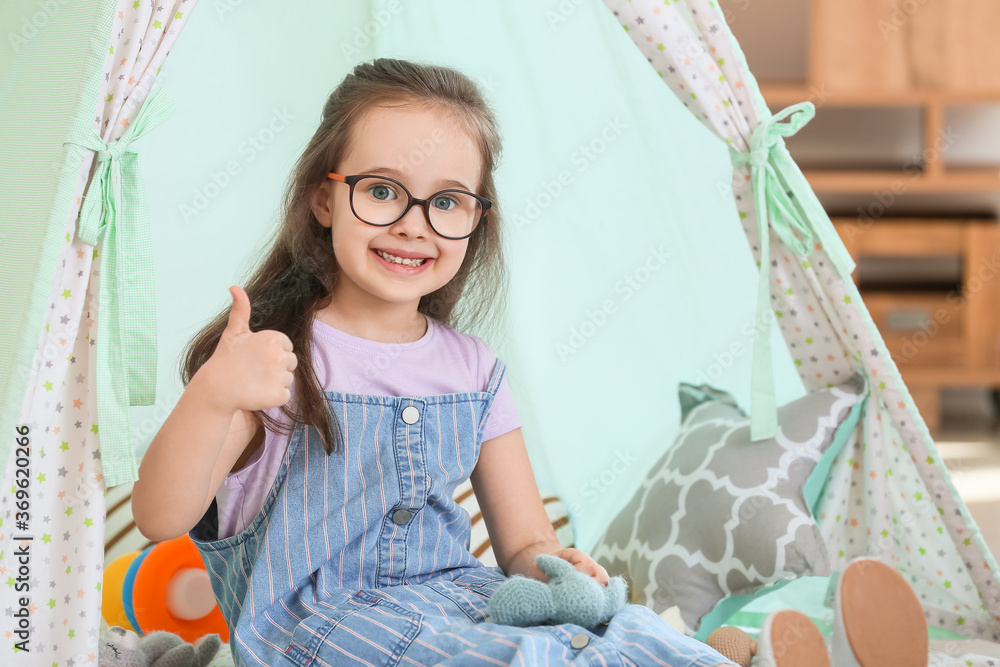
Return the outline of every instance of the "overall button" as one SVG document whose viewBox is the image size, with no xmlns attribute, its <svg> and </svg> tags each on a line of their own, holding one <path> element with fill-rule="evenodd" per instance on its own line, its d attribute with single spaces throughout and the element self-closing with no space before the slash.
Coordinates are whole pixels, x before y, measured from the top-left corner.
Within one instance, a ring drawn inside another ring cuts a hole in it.
<svg viewBox="0 0 1000 667">
<path fill-rule="evenodd" d="M 573 636 L 571 640 L 571 646 L 576 649 L 581 649 L 585 647 L 589 644 L 589 635 L 581 633 Z"/>
<path fill-rule="evenodd" d="M 392 520 L 397 524 L 405 524 L 410 520 L 411 516 L 411 512 L 405 508 L 403 509 L 399 509 L 393 512 L 392 516 Z"/>
<path fill-rule="evenodd" d="M 419 411 L 414 406 L 410 406 L 405 408 L 402 412 L 402 418 L 404 422 L 408 424 L 412 424 L 416 422 L 419 417 Z"/>
</svg>

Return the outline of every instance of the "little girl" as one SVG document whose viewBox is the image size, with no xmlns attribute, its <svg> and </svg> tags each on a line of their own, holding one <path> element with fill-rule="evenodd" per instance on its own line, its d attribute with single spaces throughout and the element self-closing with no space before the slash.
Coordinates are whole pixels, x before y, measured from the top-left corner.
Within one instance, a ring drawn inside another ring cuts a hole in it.
<svg viewBox="0 0 1000 667">
<path fill-rule="evenodd" d="M 453 69 L 382 58 L 358 65 L 330 95 L 317 130 L 294 169 L 285 199 L 282 226 L 246 289 L 231 287 L 232 304 L 191 341 L 184 363 L 185 392 L 144 455 L 131 498 L 136 525 L 152 541 L 190 534 L 204 559 L 238 665 L 540 665 L 733 665 L 713 649 L 672 629 L 647 606 L 629 605 L 595 630 L 567 623 L 524 628 L 488 622 L 488 599 L 513 573 L 548 581 L 534 560 L 539 553 L 554 554 L 606 585 L 609 574 L 578 548 L 562 548 L 543 508 L 521 434 L 521 421 L 504 374 L 506 366 L 479 337 L 458 332 L 460 297 L 466 324 L 496 313 L 506 284 L 494 172 L 501 145 L 495 118 L 474 83 Z M 500 567 L 487 567 L 470 553 L 470 516 L 453 499 L 455 488 L 470 478 Z"/>
</svg>

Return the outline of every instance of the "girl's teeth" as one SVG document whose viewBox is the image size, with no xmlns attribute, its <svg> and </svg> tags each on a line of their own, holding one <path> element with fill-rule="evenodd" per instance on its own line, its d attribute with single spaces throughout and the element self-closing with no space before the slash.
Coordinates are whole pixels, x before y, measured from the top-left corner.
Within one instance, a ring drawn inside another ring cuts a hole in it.
<svg viewBox="0 0 1000 667">
<path fill-rule="evenodd" d="M 413 260 L 400 258 L 381 251 L 376 251 L 380 256 L 387 261 L 394 262 L 398 264 L 402 264 L 412 266 L 419 266 L 423 264 L 425 260 L 424 259 L 418 260 Z"/>
</svg>

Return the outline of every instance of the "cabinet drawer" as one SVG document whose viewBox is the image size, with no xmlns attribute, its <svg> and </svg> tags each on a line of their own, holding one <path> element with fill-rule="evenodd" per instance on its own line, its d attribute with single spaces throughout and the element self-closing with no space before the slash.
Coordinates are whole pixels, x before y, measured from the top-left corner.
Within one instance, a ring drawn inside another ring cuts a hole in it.
<svg viewBox="0 0 1000 667">
<path fill-rule="evenodd" d="M 959 93 L 1000 91 L 1000 73 L 994 65 L 1000 60 L 1000 44 L 995 36 L 995 27 L 1000 19 L 1000 8 L 995 0 L 955 0 L 948 2 L 885 0 L 814 0 L 810 3 L 809 64 L 808 80 L 822 83 L 823 89 L 833 95 L 855 91 L 875 91 L 948 90 Z"/>
<path fill-rule="evenodd" d="M 909 364 L 922 366 L 963 365 L 964 357 L 962 302 L 957 292 L 914 293 L 862 292 L 863 299 L 897 366 Z"/>
<path fill-rule="evenodd" d="M 964 220 L 947 220 L 907 221 L 886 219 L 865 227 L 858 225 L 857 220 L 848 218 L 832 218 L 835 228 L 848 250 L 857 259 L 858 254 L 893 257 L 920 257 L 950 255 L 962 255 L 965 251 Z"/>
</svg>

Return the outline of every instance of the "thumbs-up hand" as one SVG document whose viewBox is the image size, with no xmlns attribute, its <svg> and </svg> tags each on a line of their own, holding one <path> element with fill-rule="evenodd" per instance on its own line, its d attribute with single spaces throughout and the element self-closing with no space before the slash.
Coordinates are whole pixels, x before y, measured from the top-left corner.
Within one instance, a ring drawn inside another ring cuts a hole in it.
<svg viewBox="0 0 1000 667">
<path fill-rule="evenodd" d="M 240 286 L 232 286 L 230 290 L 233 300 L 228 322 L 212 355 L 204 365 L 213 377 L 216 394 L 213 399 L 227 408 L 250 411 L 261 410 L 282 406 L 290 400 L 290 386 L 293 381 L 297 361 L 291 340 L 284 333 L 274 330 L 251 331 L 249 325 L 251 306 L 245 291 Z"/>
</svg>

